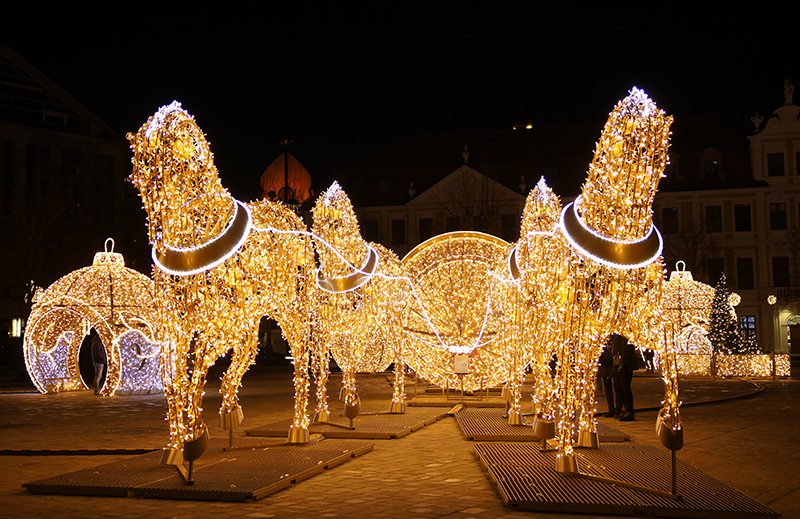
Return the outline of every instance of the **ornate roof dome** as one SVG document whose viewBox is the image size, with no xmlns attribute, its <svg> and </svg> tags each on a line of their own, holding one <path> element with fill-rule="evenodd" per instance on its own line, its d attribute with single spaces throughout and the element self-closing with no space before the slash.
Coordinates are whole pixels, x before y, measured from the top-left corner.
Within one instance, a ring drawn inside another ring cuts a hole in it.
<svg viewBox="0 0 800 519">
<path fill-rule="evenodd" d="M 313 195 L 311 189 L 312 179 L 307 171 L 291 153 L 285 151 L 274 160 L 261 176 L 261 184 L 263 191 L 263 197 L 272 200 L 279 200 L 287 202 L 300 204 L 310 199 Z"/>
</svg>

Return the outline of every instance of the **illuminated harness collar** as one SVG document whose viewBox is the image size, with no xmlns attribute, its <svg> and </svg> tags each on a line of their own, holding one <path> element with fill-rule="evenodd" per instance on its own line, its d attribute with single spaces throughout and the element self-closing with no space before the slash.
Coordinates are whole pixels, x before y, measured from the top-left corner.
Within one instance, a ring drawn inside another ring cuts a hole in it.
<svg viewBox="0 0 800 519">
<path fill-rule="evenodd" d="M 341 293 L 350 291 L 360 287 L 367 283 L 372 277 L 377 269 L 378 263 L 378 256 L 376 251 L 372 248 L 368 246 L 368 254 L 363 266 L 361 268 L 346 276 L 328 279 L 320 278 L 317 282 L 319 287 L 325 291 L 331 293 Z"/>
<path fill-rule="evenodd" d="M 663 249 L 663 240 L 658 230 L 653 224 L 645 237 L 639 240 L 629 241 L 619 241 L 605 238 L 588 228 L 580 219 L 576 212 L 575 203 L 579 201 L 580 197 L 576 201 L 569 204 L 563 209 L 561 216 L 561 226 L 563 234 L 570 243 L 579 253 L 603 264 L 616 268 L 627 270 L 643 267 L 653 262 L 660 256 Z"/>
<path fill-rule="evenodd" d="M 185 248 L 173 248 L 169 247 L 162 253 L 153 247 L 152 254 L 153 261 L 160 269 L 169 274 L 179 276 L 186 276 L 200 273 L 210 269 L 222 263 L 232 256 L 244 243 L 248 237 L 251 226 L 251 215 L 246 206 L 235 199 L 236 211 L 227 228 L 218 236 L 212 240 L 197 247 Z"/>
</svg>

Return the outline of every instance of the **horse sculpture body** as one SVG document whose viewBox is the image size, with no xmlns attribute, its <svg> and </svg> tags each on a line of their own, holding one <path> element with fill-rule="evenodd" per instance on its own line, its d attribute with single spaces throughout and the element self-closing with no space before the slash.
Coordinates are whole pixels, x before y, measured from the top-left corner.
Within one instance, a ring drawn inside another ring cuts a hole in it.
<svg viewBox="0 0 800 519">
<path fill-rule="evenodd" d="M 557 469 L 562 472 L 578 472 L 573 450 L 576 445 L 597 446 L 594 412 L 594 383 L 598 357 L 609 336 L 615 333 L 625 336 L 638 347 L 657 350 L 662 360 L 662 372 L 666 388 L 665 404 L 657 425 L 663 444 L 677 451 L 682 445 L 682 433 L 677 401 L 677 374 L 671 338 L 665 334 L 661 308 L 664 279 L 660 236 L 652 221 L 652 202 L 666 163 L 669 129 L 671 121 L 642 91 L 635 88 L 610 114 L 598 145 L 581 196 L 562 210 L 559 223 L 547 239 L 518 250 L 520 263 L 527 268 L 528 286 L 545 287 L 544 291 L 528 296 L 528 308 L 534 312 L 544 304 L 553 309 L 537 317 L 537 324 L 547 330 L 533 369 L 541 374 L 554 353 L 557 360 L 556 387 L 542 375 L 538 389 L 540 419 L 552 421 L 556 404 L 559 408 L 557 439 L 558 458 Z"/>
<path fill-rule="evenodd" d="M 391 412 L 402 412 L 404 403 L 402 345 L 397 325 L 398 319 L 395 302 L 405 285 L 405 280 L 400 278 L 400 262 L 395 254 L 380 245 L 366 242 L 362 239 L 350 200 L 338 184 L 334 184 L 320 196 L 313 210 L 313 234 L 320 265 L 319 325 L 315 331 L 318 335 L 317 348 L 320 379 L 325 377 L 327 353 L 331 352 L 343 372 L 343 395 L 347 417 L 354 418 L 361 410 L 356 388 L 355 372 L 383 371 L 394 361 L 395 367 L 395 386 L 391 408 Z M 326 395 L 317 392 L 317 421 L 325 421 L 328 417 Z M 324 388 L 324 381 L 320 380 L 317 388 Z"/>
<path fill-rule="evenodd" d="M 218 358 L 232 350 L 231 363 L 222 380 L 221 427 L 232 430 L 244 417 L 236 395 L 245 371 L 256 360 L 258 323 L 264 314 L 277 319 L 292 349 L 301 379 L 307 370 L 309 323 L 305 309 L 313 283 L 313 252 L 302 222 L 287 206 L 266 201 L 244 204 L 234 199 L 221 184 L 207 141 L 192 117 L 176 103 L 161 108 L 137 133 L 128 135 L 134 155 L 131 181 L 140 193 L 148 218 L 148 231 L 153 250 L 157 305 L 160 312 L 162 336 L 166 342 L 163 365 L 164 391 L 168 401 L 170 432 L 168 459 L 175 463 L 197 459 L 205 450 L 209 431 L 201 413 L 206 375 Z M 306 381 L 295 379 L 300 393 L 293 430 L 300 439 L 307 435 L 308 419 L 305 412 Z"/>
</svg>

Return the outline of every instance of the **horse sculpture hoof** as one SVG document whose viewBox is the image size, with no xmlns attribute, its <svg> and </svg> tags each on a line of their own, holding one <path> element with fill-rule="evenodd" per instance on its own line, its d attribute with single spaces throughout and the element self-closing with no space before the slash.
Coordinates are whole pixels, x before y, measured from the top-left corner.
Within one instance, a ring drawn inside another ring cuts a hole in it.
<svg viewBox="0 0 800 519">
<path fill-rule="evenodd" d="M 233 429 L 242 423 L 244 418 L 242 409 L 238 407 L 228 412 L 222 413 L 220 415 L 220 427 L 225 430 L 229 430 Z"/>
<path fill-rule="evenodd" d="M 577 461 L 574 455 L 565 455 L 557 458 L 556 469 L 558 473 L 561 473 L 567 475 L 576 475 L 580 474 L 577 463 Z"/>
<path fill-rule="evenodd" d="M 656 432 L 660 441 L 664 447 L 672 451 L 676 451 L 682 448 L 684 443 L 683 430 L 682 428 L 674 429 L 660 418 L 656 421 Z"/>
<path fill-rule="evenodd" d="M 555 426 L 554 422 L 550 421 L 546 421 L 536 417 L 534 421 L 533 429 L 535 435 L 542 439 L 549 439 L 555 437 Z"/>
<path fill-rule="evenodd" d="M 209 436 L 207 427 L 205 427 L 202 433 L 197 439 L 184 442 L 183 453 L 183 458 L 187 461 L 193 461 L 199 458 L 204 453 L 208 446 Z"/>
<path fill-rule="evenodd" d="M 308 443 L 310 439 L 309 432 L 307 428 L 291 427 L 289 433 L 288 439 L 288 443 L 293 444 L 299 444 Z"/>
<path fill-rule="evenodd" d="M 352 420 L 360 414 L 361 403 L 359 398 L 354 404 L 345 406 L 345 416 Z"/>
<path fill-rule="evenodd" d="M 597 432 L 587 431 L 579 431 L 578 435 L 577 444 L 578 447 L 591 448 L 599 448 L 599 436 Z"/>
</svg>

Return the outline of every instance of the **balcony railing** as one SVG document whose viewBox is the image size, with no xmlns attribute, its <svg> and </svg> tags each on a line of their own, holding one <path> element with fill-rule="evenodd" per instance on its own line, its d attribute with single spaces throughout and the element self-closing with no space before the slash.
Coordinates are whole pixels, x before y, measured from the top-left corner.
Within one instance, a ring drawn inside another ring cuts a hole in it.
<svg viewBox="0 0 800 519">
<path fill-rule="evenodd" d="M 778 298 L 800 298 L 800 287 L 782 287 L 780 288 L 776 288 L 777 294 L 776 294 Z"/>
</svg>

